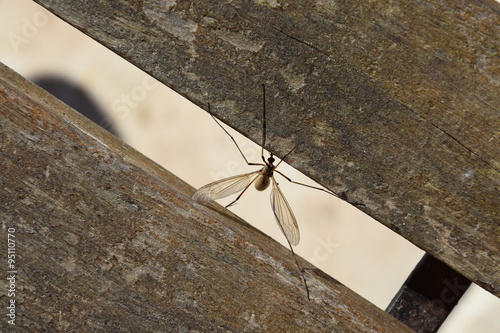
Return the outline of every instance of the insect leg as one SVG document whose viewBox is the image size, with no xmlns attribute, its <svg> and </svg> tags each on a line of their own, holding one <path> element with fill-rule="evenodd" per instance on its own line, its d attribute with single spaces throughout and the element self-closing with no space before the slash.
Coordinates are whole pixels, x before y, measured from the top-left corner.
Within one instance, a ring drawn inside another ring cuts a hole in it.
<svg viewBox="0 0 500 333">
<path fill-rule="evenodd" d="M 227 208 L 235 204 L 245 192 L 255 181 L 258 177 L 255 177 L 243 190 L 237 197 L 236 199 L 229 204 L 224 207 Z"/>
<path fill-rule="evenodd" d="M 294 259 L 299 271 L 301 277 L 304 283 L 305 288 L 308 300 L 310 300 L 310 294 L 306 279 L 305 278 L 303 271 L 299 264 L 292 246 L 288 240 L 287 238 L 287 240 L 288 244 L 291 251 Z"/>
<path fill-rule="evenodd" d="M 262 164 L 249 163 L 245 156 L 238 145 L 233 137 L 221 124 L 215 117 L 212 113 L 211 110 L 210 103 L 208 103 L 208 111 L 209 113 L 215 121 L 223 130 L 231 139 L 236 146 L 238 150 L 248 165 L 260 165 Z"/>
<path fill-rule="evenodd" d="M 293 148 L 284 156 L 280 160 L 275 167 L 276 169 L 281 163 L 282 162 L 283 162 L 289 154 L 293 152 L 296 148 L 295 146 L 294 148 Z"/>
<path fill-rule="evenodd" d="M 287 180 L 292 183 L 307 187 L 323 191 L 336 197 L 338 197 L 338 195 L 330 191 L 323 188 L 310 185 L 294 181 L 285 175 L 281 172 L 277 170 L 273 170 L 278 173 L 282 176 Z"/>
</svg>

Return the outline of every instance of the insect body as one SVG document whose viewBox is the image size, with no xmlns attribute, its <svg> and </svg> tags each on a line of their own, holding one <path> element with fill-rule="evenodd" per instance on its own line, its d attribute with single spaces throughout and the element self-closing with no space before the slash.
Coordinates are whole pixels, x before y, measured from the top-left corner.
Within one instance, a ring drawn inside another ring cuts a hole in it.
<svg viewBox="0 0 500 333">
<path fill-rule="evenodd" d="M 275 170 L 281 161 L 276 165 L 274 165 L 275 160 L 272 153 L 267 161 L 263 159 L 266 164 L 260 164 L 252 163 L 252 165 L 260 165 L 264 166 L 260 170 L 219 180 L 208 184 L 199 189 L 193 196 L 193 199 L 199 202 L 204 202 L 212 200 L 220 199 L 235 193 L 241 192 L 236 199 L 226 206 L 226 208 L 231 206 L 236 203 L 246 190 L 253 184 L 258 191 L 262 191 L 266 189 L 272 184 L 271 201 L 271 205 L 278 224 L 281 230 L 291 245 L 298 245 L 300 238 L 298 224 L 290 207 L 279 187 L 274 177 L 274 172 L 279 173 L 285 177 L 281 172 Z"/>
<path fill-rule="evenodd" d="M 270 183 L 270 178 L 273 177 L 273 172 L 275 168 L 275 166 L 273 166 L 274 161 L 275 161 L 272 155 L 268 158 L 268 162 L 267 162 L 265 167 L 264 167 L 260 170 L 260 174 L 255 180 L 254 185 L 257 190 L 260 191 L 267 189 Z"/>
<path fill-rule="evenodd" d="M 293 181 L 285 175 L 276 169 L 279 165 L 294 149 L 290 151 L 274 166 L 275 160 L 271 152 L 267 160 L 264 157 L 264 149 L 266 136 L 265 107 L 265 88 L 263 84 L 263 126 L 261 152 L 261 156 L 263 163 L 250 163 L 246 158 L 234 139 L 210 112 L 210 103 L 208 106 L 209 111 L 215 121 L 230 137 L 248 165 L 262 166 L 260 170 L 215 181 L 202 187 L 194 193 L 193 199 L 199 202 L 204 202 L 219 199 L 240 192 L 236 199 L 226 206 L 226 208 L 236 203 L 249 187 L 253 184 L 258 191 L 262 191 L 272 185 L 271 198 L 271 206 L 278 225 L 285 236 L 302 277 L 306 290 L 309 299 L 309 292 L 307 283 L 301 270 L 292 247 L 299 243 L 300 237 L 298 225 L 294 215 L 289 205 L 279 187 L 277 182 L 274 177 L 275 172 L 279 174 L 289 181 L 293 183 L 320 190 L 336 196 L 335 194 L 322 188 L 317 187 Z"/>
</svg>

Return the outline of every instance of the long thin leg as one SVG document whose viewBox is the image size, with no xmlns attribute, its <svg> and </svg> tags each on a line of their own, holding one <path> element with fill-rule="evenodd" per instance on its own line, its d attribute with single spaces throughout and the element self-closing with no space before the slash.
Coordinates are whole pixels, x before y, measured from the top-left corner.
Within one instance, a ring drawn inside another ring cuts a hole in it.
<svg viewBox="0 0 500 333">
<path fill-rule="evenodd" d="M 262 125 L 263 123 L 262 136 L 261 155 L 262 160 L 265 162 L 266 162 L 264 158 L 264 150 L 266 138 L 266 115 L 265 90 L 265 86 L 266 85 L 262 84 L 263 94 L 263 116 Z"/>
<path fill-rule="evenodd" d="M 248 161 L 245 156 L 241 150 L 233 137 L 219 122 L 212 113 L 211 110 L 210 103 L 208 103 L 208 111 L 209 113 L 215 121 L 223 130 L 231 139 L 236 146 L 238 150 L 248 165 L 261 165 L 263 164 L 252 163 L 248 162 Z"/>
<path fill-rule="evenodd" d="M 277 170 L 274 170 L 274 172 L 277 172 L 287 180 L 292 183 L 315 189 L 323 191 L 336 197 L 340 197 L 338 195 L 330 191 L 323 188 L 318 187 L 302 183 L 298 182 L 292 180 L 281 172 Z"/>
<path fill-rule="evenodd" d="M 287 238 L 287 240 L 288 244 L 291 251 L 294 259 L 297 266 L 302 279 L 304 283 L 305 288 L 308 300 L 310 300 L 310 294 L 306 279 L 300 266 L 297 259 L 294 251 L 291 244 L 290 243 Z"/>
<path fill-rule="evenodd" d="M 285 160 L 288 155 L 294 151 L 296 147 L 292 148 L 283 158 L 282 157 L 275 167 L 275 170 L 279 165 L 280 164 Z"/>
<path fill-rule="evenodd" d="M 235 204 L 245 192 L 255 181 L 259 176 L 256 176 L 243 190 L 237 197 L 236 199 L 229 204 L 224 207 L 227 208 Z"/>
</svg>

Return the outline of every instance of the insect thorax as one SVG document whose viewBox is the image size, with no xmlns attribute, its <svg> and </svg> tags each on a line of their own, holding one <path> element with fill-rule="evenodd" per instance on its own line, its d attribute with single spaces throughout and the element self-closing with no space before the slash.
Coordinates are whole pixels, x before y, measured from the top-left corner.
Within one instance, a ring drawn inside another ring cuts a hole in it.
<svg viewBox="0 0 500 333">
<path fill-rule="evenodd" d="M 264 190 L 268 187 L 270 183 L 270 179 L 273 175 L 273 167 L 269 165 L 265 165 L 261 170 L 261 173 L 257 178 L 254 183 L 255 188 L 259 191 L 263 191 Z"/>
</svg>

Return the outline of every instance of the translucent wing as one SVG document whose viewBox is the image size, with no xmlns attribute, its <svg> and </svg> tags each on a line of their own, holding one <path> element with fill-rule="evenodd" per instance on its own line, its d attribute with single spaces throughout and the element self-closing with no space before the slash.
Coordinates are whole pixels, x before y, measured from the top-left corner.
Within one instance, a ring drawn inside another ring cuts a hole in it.
<svg viewBox="0 0 500 333">
<path fill-rule="evenodd" d="M 289 205 L 278 186 L 277 182 L 275 181 L 274 177 L 271 177 L 272 181 L 271 204 L 275 217 L 280 228 L 289 242 L 294 246 L 298 244 L 300 239 L 300 236 L 298 227 L 297 222 L 291 209 Z"/>
<path fill-rule="evenodd" d="M 210 183 L 197 190 L 194 194 L 192 198 L 198 202 L 202 202 L 219 199 L 241 191 L 252 182 L 255 178 L 260 172 L 260 170 L 249 173 L 230 177 Z"/>
</svg>

